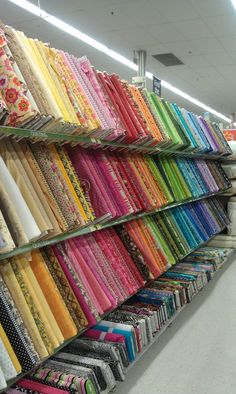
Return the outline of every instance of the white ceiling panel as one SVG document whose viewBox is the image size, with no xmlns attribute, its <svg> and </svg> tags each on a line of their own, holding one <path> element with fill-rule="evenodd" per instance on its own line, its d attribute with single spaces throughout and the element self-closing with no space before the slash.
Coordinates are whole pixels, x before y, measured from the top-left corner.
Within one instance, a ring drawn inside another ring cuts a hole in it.
<svg viewBox="0 0 236 394">
<path fill-rule="evenodd" d="M 179 41 L 171 43 L 166 44 L 166 45 L 169 49 L 170 52 L 172 52 L 178 57 L 182 60 L 182 56 L 195 55 L 199 55 L 200 53 L 199 49 L 195 46 L 193 45 L 193 41 L 185 40 L 183 41 Z"/>
<path fill-rule="evenodd" d="M 185 40 L 194 39 L 210 38 L 213 37 L 213 34 L 206 23 L 199 18 L 195 20 L 181 21 L 173 23 L 173 24 L 177 31 L 181 32 L 182 35 Z"/>
<path fill-rule="evenodd" d="M 193 51 L 196 50 L 201 54 L 205 54 L 217 52 L 224 50 L 221 44 L 218 39 L 214 38 L 206 38 L 204 39 L 195 39 L 190 42 L 193 48 Z"/>
<path fill-rule="evenodd" d="M 157 6 L 159 11 L 160 9 L 162 14 L 166 17 L 168 21 L 172 22 L 173 21 L 179 21 L 183 20 L 196 19 L 199 17 L 199 13 L 197 11 L 189 1 L 185 0 L 148 0 L 149 3 L 152 3 L 153 9 L 153 14 Z"/>
<path fill-rule="evenodd" d="M 236 35 L 236 28 L 235 13 L 233 9 L 231 15 L 221 15 L 212 17 L 204 18 L 204 22 L 208 25 L 209 29 L 213 32 L 215 37 L 220 37 L 225 36 Z"/>
<path fill-rule="evenodd" d="M 231 82 L 236 84 L 236 69 L 235 65 L 227 65 L 225 66 L 217 66 L 215 67 L 220 74 L 221 75 L 225 78 L 227 79 L 231 79 L 233 81 Z"/>
<path fill-rule="evenodd" d="M 151 24 L 145 27 L 146 30 L 154 37 L 160 42 L 164 44 L 168 43 L 175 42 L 183 41 L 184 39 L 183 35 L 178 31 L 172 23 L 162 23 L 164 24 L 156 25 L 158 24 L 151 25 Z"/>
<path fill-rule="evenodd" d="M 219 66 L 224 65 L 231 65 L 235 63 L 236 61 L 236 57 L 234 61 L 233 57 L 229 51 L 228 53 L 225 49 L 225 51 L 223 51 L 212 53 L 208 53 L 204 55 L 210 65 L 215 66 L 215 65 Z"/>
<path fill-rule="evenodd" d="M 189 54 L 185 56 L 180 57 L 182 58 L 181 59 L 185 65 L 186 65 L 193 68 L 197 68 L 200 66 L 209 66 L 210 64 L 208 60 L 205 55 L 195 55 Z"/>
<path fill-rule="evenodd" d="M 201 17 L 214 16 L 229 14 L 232 14 L 233 11 L 233 7 L 230 0 L 189 0 L 189 2 L 196 10 Z"/>
<path fill-rule="evenodd" d="M 232 36 L 227 36 L 219 37 L 218 40 L 221 43 L 222 47 L 228 51 L 236 51 L 236 35 Z M 235 14 L 235 19 L 236 17 L 236 12 Z M 236 24 L 236 21 L 235 22 Z"/>
</svg>

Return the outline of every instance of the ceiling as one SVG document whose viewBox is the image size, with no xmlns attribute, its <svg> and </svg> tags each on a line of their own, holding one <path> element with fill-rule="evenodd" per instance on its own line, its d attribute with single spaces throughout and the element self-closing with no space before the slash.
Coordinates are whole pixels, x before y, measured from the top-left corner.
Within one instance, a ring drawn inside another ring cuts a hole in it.
<svg viewBox="0 0 236 394">
<path fill-rule="evenodd" d="M 123 55 L 133 61 L 133 50 L 143 49 L 147 51 L 147 70 L 165 80 L 218 111 L 227 115 L 236 111 L 236 13 L 230 0 L 40 0 L 41 8 L 54 15 Z M 134 73 L 125 66 L 121 64 L 54 27 L 44 21 L 11 3 L 7 0 L 1 0 L 1 21 L 23 31 L 29 36 L 39 38 L 57 48 L 61 48 L 79 56 L 87 55 L 96 68 L 118 73 L 124 78 L 130 80 Z M 153 58 L 152 55 L 173 52 L 185 65 L 166 67 Z M 199 109 L 167 91 L 163 89 L 163 96 L 200 113 Z M 39 1 L 29 0 L 37 6 Z"/>
</svg>

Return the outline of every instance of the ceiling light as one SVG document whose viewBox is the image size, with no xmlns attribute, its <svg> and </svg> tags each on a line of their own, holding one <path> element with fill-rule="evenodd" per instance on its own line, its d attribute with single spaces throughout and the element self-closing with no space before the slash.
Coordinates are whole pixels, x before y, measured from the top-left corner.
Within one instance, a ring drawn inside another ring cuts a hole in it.
<svg viewBox="0 0 236 394">
<path fill-rule="evenodd" d="M 91 37 L 59 19 L 49 14 L 45 11 L 26 0 L 9 0 L 9 1 L 31 13 L 41 18 L 47 22 L 55 26 L 61 30 L 78 39 L 82 41 L 96 49 L 104 53 L 110 57 L 125 65 L 131 69 L 137 71 L 138 67 L 135 63 L 118 53 L 110 49 L 105 45 L 96 40 Z M 194 98 L 175 87 L 169 83 L 161 79 L 161 85 L 165 88 L 178 95 L 206 111 L 223 120 L 226 122 L 230 123 L 231 119 Z M 146 72 L 146 77 L 152 80 L 153 78 L 153 74 L 149 72 Z M 231 0 L 233 4 L 236 9 L 236 0 Z"/>
<path fill-rule="evenodd" d="M 232 3 L 235 9 L 236 9 L 236 0 L 231 0 Z"/>
</svg>

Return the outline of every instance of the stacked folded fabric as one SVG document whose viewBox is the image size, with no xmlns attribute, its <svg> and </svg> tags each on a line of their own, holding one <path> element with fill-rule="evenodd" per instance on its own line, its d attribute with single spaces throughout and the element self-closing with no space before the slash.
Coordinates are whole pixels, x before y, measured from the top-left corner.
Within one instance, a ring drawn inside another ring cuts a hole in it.
<svg viewBox="0 0 236 394">
<path fill-rule="evenodd" d="M 1 72 L 0 89 L 0 112 L 2 124 L 46 132 L 71 134 L 101 138 L 105 140 L 148 146 L 201 154 L 220 154 L 228 155 L 231 151 L 218 126 L 188 111 L 157 97 L 154 93 L 150 93 L 146 89 L 140 90 L 124 81 L 114 74 L 110 75 L 105 72 L 96 72 L 86 57 L 78 58 L 63 51 L 54 49 L 36 39 L 27 38 L 24 34 L 12 28 L 1 25 L 0 50 L 0 68 Z"/>
<path fill-rule="evenodd" d="M 213 275 L 222 265 L 231 251 L 224 248 L 211 248 L 205 247 L 192 254 L 188 258 L 171 269 L 156 280 L 151 282 L 147 287 L 139 292 L 116 310 L 111 313 L 91 329 L 87 330 L 80 339 L 75 340 L 45 363 L 16 384 L 14 388 L 7 391 L 8 394 L 16 394 L 21 392 L 30 393 L 35 392 L 44 394 L 79 393 L 97 394 L 109 392 L 115 388 L 117 382 L 124 382 L 128 367 L 150 347 L 160 334 L 177 315 L 186 304 L 191 302 L 192 298 L 210 281 Z"/>
<path fill-rule="evenodd" d="M 26 254 L 6 260 L 0 266 L 0 323 L 8 344 L 3 349 L 11 367 L 11 374 L 6 376 L 0 388 L 4 387 L 3 383 L 20 373 L 30 370 L 41 360 L 53 354 L 57 348 L 67 340 L 74 337 L 84 329 L 97 323 L 100 319 L 142 288 L 149 279 L 156 278 L 198 246 L 223 229 L 227 223 L 227 218 L 216 198 L 211 198 L 198 202 L 189 204 L 160 213 L 151 218 L 131 222 L 119 228 L 98 231 L 91 234 L 71 239 L 56 245 L 33 251 L 30 255 Z"/>
<path fill-rule="evenodd" d="M 15 142 L 8 139 L 0 142 L 0 254 L 5 253 L 39 239 L 47 239 L 70 230 L 77 229 L 105 215 L 114 219 L 142 212 L 152 212 L 174 202 L 179 202 L 204 196 L 227 189 L 231 184 L 217 162 L 209 160 L 205 161 L 197 159 L 152 158 L 138 154 L 131 155 L 97 151 L 93 151 L 78 147 L 51 145 L 46 145 L 42 143 L 32 144 L 25 142 Z"/>
</svg>

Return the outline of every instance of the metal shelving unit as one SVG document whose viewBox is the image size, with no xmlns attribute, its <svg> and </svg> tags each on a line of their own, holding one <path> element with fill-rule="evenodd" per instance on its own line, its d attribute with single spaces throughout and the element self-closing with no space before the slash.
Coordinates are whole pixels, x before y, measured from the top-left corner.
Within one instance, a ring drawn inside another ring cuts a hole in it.
<svg viewBox="0 0 236 394">
<path fill-rule="evenodd" d="M 111 214 L 109 213 L 99 218 L 92 222 L 86 224 L 86 225 L 76 229 L 63 233 L 51 238 L 43 240 L 39 240 L 16 248 L 9 252 L 0 254 L 0 262 L 5 260 L 5 259 L 29 252 L 35 249 L 39 249 L 43 247 L 52 245 L 75 237 L 85 235 L 97 231 L 134 220 L 142 218 L 146 216 L 155 215 L 156 213 L 171 209 L 177 207 L 190 203 L 198 201 L 218 195 L 222 193 L 227 189 L 220 191 L 216 193 L 212 193 L 194 198 L 170 204 L 150 212 L 143 212 L 119 218 L 120 219 L 111 220 Z"/>
<path fill-rule="evenodd" d="M 175 320 L 179 315 L 189 304 L 185 304 L 182 308 L 177 311 L 166 323 L 166 324 L 156 335 L 152 342 L 149 343 L 142 352 L 138 354 L 135 360 L 129 366 L 126 371 L 128 373 L 135 365 L 154 344 L 158 339 Z M 8 388 L 15 384 L 18 380 L 23 378 L 29 373 L 51 357 L 53 355 L 50 355 L 39 362 L 35 367 L 35 368 L 30 371 L 21 374 L 16 377 L 8 382 Z M 57 353 L 74 340 L 83 334 L 86 330 L 90 328 L 89 326 L 82 330 L 75 336 L 66 341 L 57 348 L 54 353 L 55 354 Z M 232 250 L 232 252 L 228 255 L 226 259 L 218 270 L 214 272 L 213 277 L 222 267 L 226 263 L 229 258 L 236 251 Z M 183 259 L 196 250 L 200 247 L 205 246 L 206 242 L 204 242 L 196 248 L 192 250 L 188 253 L 181 259 Z M 6 388 L 0 391 L 0 393 L 5 393 Z M 107 315 L 106 313 L 100 320 L 104 319 Z M 207 242 L 211 239 L 215 238 L 215 234 L 214 236 L 210 238 Z M 130 298 L 135 294 L 126 299 L 124 302 Z M 117 384 L 122 384 L 121 382 Z"/>
<path fill-rule="evenodd" d="M 214 155 L 210 153 L 204 154 L 196 152 L 168 149 L 161 149 L 156 146 L 152 147 L 147 145 L 131 144 L 126 144 L 114 141 L 109 141 L 102 139 L 73 134 L 51 133 L 38 130 L 33 130 L 22 128 L 4 126 L 0 126 L 0 137 L 15 137 L 17 140 L 25 138 L 34 142 L 38 142 L 42 141 L 52 143 L 72 143 L 91 148 L 99 148 L 116 150 L 126 152 L 131 152 L 149 154 L 151 155 L 158 154 L 162 156 L 176 156 L 192 158 L 213 159 L 227 158 L 230 154 L 224 154 Z"/>
</svg>

